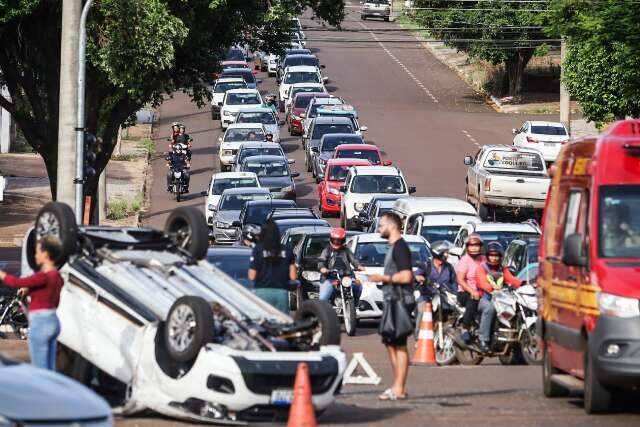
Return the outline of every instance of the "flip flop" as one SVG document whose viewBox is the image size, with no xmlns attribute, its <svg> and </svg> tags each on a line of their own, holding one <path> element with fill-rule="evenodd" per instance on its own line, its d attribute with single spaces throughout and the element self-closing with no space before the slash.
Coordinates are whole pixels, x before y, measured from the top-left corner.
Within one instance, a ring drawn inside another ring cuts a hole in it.
<svg viewBox="0 0 640 427">
<path fill-rule="evenodd" d="M 385 401 L 393 401 L 397 400 L 397 397 L 390 387 L 389 389 L 387 389 L 382 393 L 378 396 L 378 400 Z"/>
</svg>

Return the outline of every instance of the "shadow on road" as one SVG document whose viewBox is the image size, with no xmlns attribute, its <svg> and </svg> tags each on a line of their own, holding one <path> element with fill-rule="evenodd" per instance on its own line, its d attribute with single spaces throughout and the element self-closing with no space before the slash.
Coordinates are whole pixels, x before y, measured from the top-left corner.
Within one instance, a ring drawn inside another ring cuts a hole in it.
<svg viewBox="0 0 640 427">
<path fill-rule="evenodd" d="M 384 419 L 393 417 L 411 410 L 411 408 L 405 407 L 394 407 L 386 408 L 372 407 L 335 403 L 328 408 L 324 414 L 320 417 L 318 421 L 323 424 L 333 423 L 344 424 L 369 423 L 377 422 Z"/>
</svg>

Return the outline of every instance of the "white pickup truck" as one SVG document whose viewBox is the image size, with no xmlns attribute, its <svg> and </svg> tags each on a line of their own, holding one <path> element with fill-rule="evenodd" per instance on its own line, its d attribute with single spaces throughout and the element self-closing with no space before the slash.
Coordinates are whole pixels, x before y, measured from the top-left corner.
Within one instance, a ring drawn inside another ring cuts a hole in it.
<svg viewBox="0 0 640 427">
<path fill-rule="evenodd" d="M 517 212 L 539 210 L 543 210 L 550 182 L 545 163 L 539 151 L 506 145 L 488 145 L 481 148 L 475 157 L 465 155 L 464 162 L 468 167 L 466 181 L 466 198 L 468 202 L 476 206 L 479 216 L 484 220 L 491 218 L 498 209 L 511 210 Z"/>
</svg>

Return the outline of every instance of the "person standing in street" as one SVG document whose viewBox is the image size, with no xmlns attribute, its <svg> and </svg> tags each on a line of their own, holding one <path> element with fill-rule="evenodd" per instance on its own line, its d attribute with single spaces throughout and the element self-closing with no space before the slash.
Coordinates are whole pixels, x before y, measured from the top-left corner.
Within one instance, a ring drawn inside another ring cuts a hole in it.
<svg viewBox="0 0 640 427">
<path fill-rule="evenodd" d="M 35 259 L 40 271 L 29 277 L 19 278 L 0 270 L 0 281 L 9 287 L 20 288 L 18 292 L 23 295 L 30 294 L 31 298 L 28 317 L 29 325 L 29 333 L 28 342 L 32 365 L 42 368 L 55 371 L 57 337 L 60 332 L 60 323 L 56 313 L 60 298 L 60 293 L 64 282 L 53 260 L 58 259 L 62 251 L 61 242 L 56 237 L 48 236 L 36 242 Z"/>
<path fill-rule="evenodd" d="M 381 216 L 379 224 L 379 230 L 381 237 L 388 240 L 390 246 L 384 261 L 384 274 L 373 274 L 368 277 L 371 282 L 382 282 L 386 302 L 391 294 L 400 295 L 404 304 L 407 313 L 411 313 L 415 306 L 415 300 L 413 294 L 413 286 L 414 279 L 413 275 L 410 249 L 401 234 L 402 224 L 400 217 L 394 213 L 388 212 Z M 383 342 L 386 346 L 393 369 L 394 377 L 392 387 L 386 390 L 378 396 L 378 400 L 405 400 L 408 396 L 405 389 L 409 365 L 409 357 L 407 347 L 407 336 L 392 341 L 383 337 Z"/>
<path fill-rule="evenodd" d="M 254 290 L 255 294 L 284 313 L 289 314 L 289 306 L 288 291 L 290 281 L 297 281 L 297 271 L 294 256 L 291 250 L 280 243 L 280 233 L 275 223 L 270 220 L 261 225 L 260 240 L 254 245 L 250 261 L 250 267 L 248 271 L 248 279 L 254 281 Z"/>
</svg>

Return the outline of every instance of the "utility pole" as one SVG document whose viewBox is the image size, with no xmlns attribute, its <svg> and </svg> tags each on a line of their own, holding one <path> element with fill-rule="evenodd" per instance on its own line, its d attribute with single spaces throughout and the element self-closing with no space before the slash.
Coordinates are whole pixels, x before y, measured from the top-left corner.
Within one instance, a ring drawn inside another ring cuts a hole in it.
<svg viewBox="0 0 640 427">
<path fill-rule="evenodd" d="M 10 150 L 11 143 L 13 137 L 11 129 L 11 116 L 8 111 L 0 107 L 0 153 L 8 153 Z M 4 97 L 5 99 L 10 100 L 10 96 L 7 88 L 4 86 L 0 88 L 0 96 Z"/>
<path fill-rule="evenodd" d="M 74 185 L 76 150 L 75 138 L 77 113 L 77 101 L 78 41 L 78 34 L 82 5 L 81 0 L 62 0 L 62 16 L 60 78 L 59 114 L 57 173 L 57 201 L 65 203 L 75 209 L 75 193 Z M 82 212 L 76 212 L 76 216 L 82 214 Z"/>
<path fill-rule="evenodd" d="M 570 94 L 567 89 L 564 83 L 564 64 L 566 52 L 566 42 L 564 36 L 561 41 L 561 68 L 560 91 L 560 121 L 567 129 L 570 135 L 571 133 L 571 113 Z"/>
</svg>

